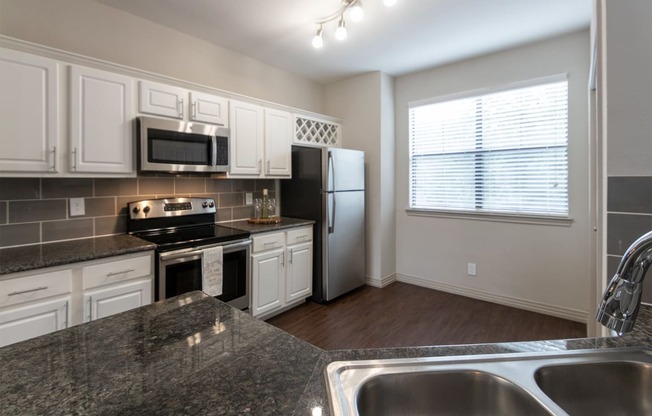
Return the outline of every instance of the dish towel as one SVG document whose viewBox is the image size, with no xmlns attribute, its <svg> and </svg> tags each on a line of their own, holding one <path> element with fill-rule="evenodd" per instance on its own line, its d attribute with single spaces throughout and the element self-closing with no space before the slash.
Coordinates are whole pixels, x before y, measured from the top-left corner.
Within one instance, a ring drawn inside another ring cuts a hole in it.
<svg viewBox="0 0 652 416">
<path fill-rule="evenodd" d="M 203 250 L 202 267 L 202 291 L 211 296 L 218 296 L 222 294 L 223 278 L 223 251 L 221 246 L 219 246 Z"/>
</svg>

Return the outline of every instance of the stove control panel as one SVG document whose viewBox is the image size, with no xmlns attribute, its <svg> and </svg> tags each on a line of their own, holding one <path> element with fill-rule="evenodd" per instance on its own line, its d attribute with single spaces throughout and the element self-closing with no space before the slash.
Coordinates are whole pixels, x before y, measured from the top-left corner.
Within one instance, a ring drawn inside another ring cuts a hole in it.
<svg viewBox="0 0 652 416">
<path fill-rule="evenodd" d="M 128 204 L 128 209 L 131 220 L 172 217 L 201 214 L 214 214 L 216 211 L 216 205 L 214 199 L 210 198 L 165 198 L 163 199 L 157 199 L 132 202 Z"/>
</svg>

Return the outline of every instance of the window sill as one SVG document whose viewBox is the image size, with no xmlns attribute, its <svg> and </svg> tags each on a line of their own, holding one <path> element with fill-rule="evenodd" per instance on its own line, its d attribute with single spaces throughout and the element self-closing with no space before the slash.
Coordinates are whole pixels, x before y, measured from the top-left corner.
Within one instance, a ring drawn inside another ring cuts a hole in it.
<svg viewBox="0 0 652 416">
<path fill-rule="evenodd" d="M 570 227 L 574 220 L 568 217 L 526 215 L 487 213 L 439 210 L 417 209 L 406 209 L 406 213 L 411 216 L 433 217 L 459 219 L 485 221 L 526 224 L 535 225 L 558 226 Z"/>
</svg>

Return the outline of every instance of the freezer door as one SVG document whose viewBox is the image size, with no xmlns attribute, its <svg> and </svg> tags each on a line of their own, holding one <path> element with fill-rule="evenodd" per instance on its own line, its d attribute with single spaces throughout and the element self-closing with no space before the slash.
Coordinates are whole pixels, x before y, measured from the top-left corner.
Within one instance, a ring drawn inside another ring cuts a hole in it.
<svg viewBox="0 0 652 416">
<path fill-rule="evenodd" d="M 336 148 L 324 148 L 322 151 L 322 166 L 325 171 L 323 175 L 324 180 L 323 189 L 327 191 L 340 191 L 361 190 L 365 189 L 364 159 L 364 152 L 356 150 Z"/>
<path fill-rule="evenodd" d="M 363 190 L 353 192 L 342 192 L 324 193 L 324 199 L 326 197 L 328 217 L 326 221 L 327 230 L 324 234 L 324 259 L 328 259 L 324 263 L 322 286 L 324 300 L 330 300 L 364 284 L 365 270 L 365 241 L 364 194 Z"/>
</svg>

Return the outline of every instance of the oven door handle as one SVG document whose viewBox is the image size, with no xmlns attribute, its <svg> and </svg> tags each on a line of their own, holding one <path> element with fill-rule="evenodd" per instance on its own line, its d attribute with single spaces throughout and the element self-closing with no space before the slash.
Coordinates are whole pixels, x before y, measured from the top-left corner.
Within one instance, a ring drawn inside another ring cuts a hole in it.
<svg viewBox="0 0 652 416">
<path fill-rule="evenodd" d="M 249 246 L 251 243 L 251 239 L 247 239 L 233 244 L 217 244 L 199 247 L 193 247 L 160 254 L 158 258 L 162 261 L 170 260 L 174 258 L 183 257 L 200 254 L 207 249 L 213 247 L 222 246 L 223 250 L 227 250 L 231 251 L 238 248 L 243 247 Z"/>
<path fill-rule="evenodd" d="M 231 250 L 239 248 L 249 246 L 253 240 L 249 239 L 237 243 L 225 245 L 223 246 L 223 250 Z"/>
</svg>

